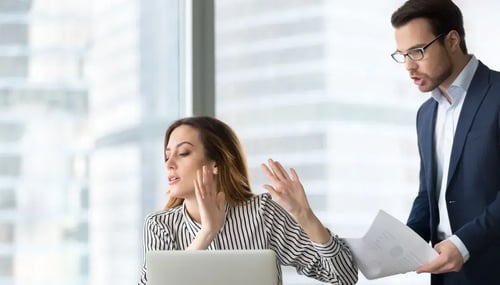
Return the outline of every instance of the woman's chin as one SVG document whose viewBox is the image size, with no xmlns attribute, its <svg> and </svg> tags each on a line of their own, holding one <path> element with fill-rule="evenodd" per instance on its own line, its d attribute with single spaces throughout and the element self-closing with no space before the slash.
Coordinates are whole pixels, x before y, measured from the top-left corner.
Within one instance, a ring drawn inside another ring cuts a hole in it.
<svg viewBox="0 0 500 285">
<path fill-rule="evenodd" d="M 172 198 L 176 198 L 185 199 L 188 197 L 193 196 L 193 192 L 188 193 L 185 191 L 179 191 L 179 189 L 171 188 L 169 190 L 169 196 Z"/>
</svg>

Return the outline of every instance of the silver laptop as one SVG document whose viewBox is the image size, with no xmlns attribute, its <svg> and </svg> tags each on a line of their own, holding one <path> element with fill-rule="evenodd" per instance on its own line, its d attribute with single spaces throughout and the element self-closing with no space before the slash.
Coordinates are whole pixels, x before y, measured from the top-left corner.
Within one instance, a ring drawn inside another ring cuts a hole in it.
<svg viewBox="0 0 500 285">
<path fill-rule="evenodd" d="M 271 250 L 193 250 L 191 251 L 151 251 L 146 253 L 146 260 L 148 285 L 223 285 L 227 284 L 236 285 L 276 285 L 278 282 L 278 274 L 275 253 Z"/>
</svg>

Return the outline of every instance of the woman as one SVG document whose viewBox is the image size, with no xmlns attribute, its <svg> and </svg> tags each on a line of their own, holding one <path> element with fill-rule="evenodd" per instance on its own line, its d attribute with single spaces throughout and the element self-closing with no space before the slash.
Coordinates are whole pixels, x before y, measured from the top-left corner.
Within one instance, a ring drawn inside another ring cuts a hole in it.
<svg viewBox="0 0 500 285">
<path fill-rule="evenodd" d="M 295 267 L 299 273 L 321 281 L 336 284 L 353 284 L 357 282 L 357 269 L 352 255 L 344 242 L 323 226 L 310 207 L 303 188 L 295 170 L 291 168 L 291 177 L 279 162 L 269 159 L 268 165 L 262 163 L 262 168 L 272 184 L 263 186 L 269 193 L 257 195 L 251 192 L 245 158 L 239 140 L 230 127 L 216 118 L 200 116 L 181 119 L 174 122 L 166 132 L 164 144 L 165 164 L 168 178 L 170 199 L 165 210 L 151 214 L 146 219 L 144 229 L 144 251 L 165 250 L 271 249 L 276 253 L 278 262 L 282 265 Z M 147 284 L 146 273 L 147 269 L 144 262 L 140 284 Z M 279 276 L 281 285 L 281 267 L 278 266 Z"/>
</svg>

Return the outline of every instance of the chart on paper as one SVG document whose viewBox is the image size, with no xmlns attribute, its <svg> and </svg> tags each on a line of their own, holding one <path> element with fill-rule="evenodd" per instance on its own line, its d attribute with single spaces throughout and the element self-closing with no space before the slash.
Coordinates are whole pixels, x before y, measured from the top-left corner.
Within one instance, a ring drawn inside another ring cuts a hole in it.
<svg viewBox="0 0 500 285">
<path fill-rule="evenodd" d="M 414 271 L 419 266 L 429 262 L 438 256 L 437 252 L 425 241 L 416 233 L 394 217 L 382 210 L 379 210 L 378 214 L 363 237 L 359 238 L 348 238 L 344 239 L 347 243 L 352 251 L 360 270 L 368 280 Z"/>
</svg>

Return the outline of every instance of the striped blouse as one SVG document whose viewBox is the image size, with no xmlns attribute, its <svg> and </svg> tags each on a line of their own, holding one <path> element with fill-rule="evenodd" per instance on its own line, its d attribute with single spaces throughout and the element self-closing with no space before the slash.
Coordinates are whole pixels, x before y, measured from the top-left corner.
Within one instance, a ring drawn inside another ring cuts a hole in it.
<svg viewBox="0 0 500 285">
<path fill-rule="evenodd" d="M 330 241 L 325 244 L 319 244 L 311 241 L 305 233 L 286 210 L 275 202 L 267 192 L 256 196 L 245 202 L 233 207 L 226 206 L 226 214 L 225 223 L 215 238 L 209 246 L 208 250 L 231 249 L 272 249 L 276 254 L 278 263 L 279 284 L 282 284 L 282 277 L 281 266 L 293 266 L 299 273 L 323 282 L 341 285 L 357 283 L 357 269 L 350 251 L 344 242 L 337 235 L 332 235 Z M 201 228 L 200 224 L 191 219 L 183 205 L 174 208 L 153 213 L 147 216 L 144 227 L 144 257 L 147 250 L 183 250 L 189 246 Z M 144 261 L 139 284 L 147 284 L 147 269 Z"/>
</svg>

